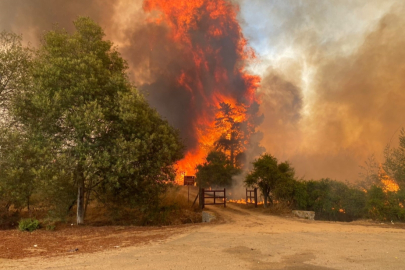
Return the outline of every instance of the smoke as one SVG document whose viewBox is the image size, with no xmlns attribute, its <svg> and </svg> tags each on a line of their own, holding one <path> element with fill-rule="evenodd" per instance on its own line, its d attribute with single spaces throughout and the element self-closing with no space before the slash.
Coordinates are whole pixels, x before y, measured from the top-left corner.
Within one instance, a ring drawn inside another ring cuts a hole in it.
<svg viewBox="0 0 405 270">
<path fill-rule="evenodd" d="M 288 2 L 290 14 L 272 21 L 280 23 L 267 41 L 271 48 L 267 53 L 271 56 L 261 64 L 270 67 L 262 68 L 264 76 L 261 89 L 262 100 L 261 109 L 265 116 L 265 120 L 261 127 L 264 134 L 263 144 L 269 152 L 282 159 L 291 161 L 298 175 L 307 178 L 331 177 L 340 180 L 356 180 L 360 166 L 373 152 L 381 161 L 384 148 L 398 129 L 405 124 L 404 118 L 405 106 L 404 77 L 405 73 L 404 56 L 405 37 L 403 30 L 405 25 L 403 4 L 393 5 L 393 2 L 346 2 L 340 1 L 329 3 L 306 1 L 302 4 Z M 274 1 L 273 10 L 260 5 L 262 9 L 272 15 L 285 9 Z M 256 32 L 247 26 L 253 45 Z"/>
<path fill-rule="evenodd" d="M 249 68 L 263 77 L 259 94 L 261 100 L 260 111 L 265 117 L 260 128 L 263 136 L 256 134 L 256 141 L 261 141 L 268 151 L 280 160 L 289 160 L 296 169 L 297 175 L 309 178 L 331 177 L 340 180 L 353 180 L 357 178 L 359 167 L 373 152 L 380 161 L 384 147 L 389 143 L 397 130 L 405 125 L 404 86 L 405 64 L 404 4 L 400 0 L 343 1 L 280 1 L 239 0 L 240 8 L 239 22 L 242 23 L 243 33 L 258 53 L 260 61 Z M 25 40 L 37 45 L 41 34 L 56 23 L 69 31 L 73 29 L 72 21 L 78 16 L 90 16 L 104 28 L 108 38 L 115 43 L 130 66 L 131 78 L 147 95 L 152 105 L 177 128 L 181 129 L 182 137 L 187 139 L 186 144 L 191 148 L 197 144 L 192 119 L 206 110 L 204 99 L 219 87 L 229 89 L 231 95 L 241 102 L 245 99 L 246 80 L 240 75 L 232 72 L 242 61 L 236 55 L 234 38 L 240 38 L 241 33 L 233 29 L 226 38 L 213 42 L 204 38 L 203 34 L 211 24 L 221 23 L 203 18 L 198 31 L 190 33 L 193 46 L 198 43 L 203 48 L 229 48 L 219 52 L 226 75 L 231 83 L 222 84 L 212 79 L 222 73 L 201 72 L 201 77 L 197 76 L 196 67 L 184 42 L 176 43 L 170 37 L 170 25 L 152 23 L 146 19 L 155 16 L 158 12 L 144 13 L 143 1 L 73 0 L 68 1 L 46 0 L 1 0 L 0 5 L 0 29 L 22 33 Z M 212 71 L 217 64 L 216 60 L 208 59 Z M 184 78 L 183 83 L 172 78 Z"/>
<path fill-rule="evenodd" d="M 84 1 L 78 0 L 71 0 L 67 1 L 61 0 L 35 0 L 31 1 L 21 0 L 2 0 L 0 3 L 0 29 L 5 30 L 12 31 L 19 34 L 23 34 L 24 40 L 29 41 L 34 45 L 38 44 L 40 35 L 47 30 L 50 30 L 56 24 L 68 30 L 72 30 L 73 26 L 72 21 L 78 16 L 88 16 L 101 23 L 102 27 L 110 26 L 112 21 L 114 12 L 118 1 L 100 0 L 88 0 Z"/>
</svg>

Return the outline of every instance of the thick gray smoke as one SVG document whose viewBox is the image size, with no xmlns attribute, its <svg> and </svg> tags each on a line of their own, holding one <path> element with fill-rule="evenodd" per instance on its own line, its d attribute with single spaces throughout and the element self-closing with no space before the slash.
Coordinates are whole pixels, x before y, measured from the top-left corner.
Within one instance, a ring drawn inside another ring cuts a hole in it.
<svg viewBox="0 0 405 270">
<path fill-rule="evenodd" d="M 260 33 L 269 35 L 265 43 L 252 26 L 247 25 L 245 29 L 253 44 L 257 43 L 257 48 L 269 46 L 262 50 L 271 56 L 262 63 L 263 80 L 261 90 L 262 100 L 261 109 L 265 116 L 265 120 L 261 127 L 264 134 L 263 144 L 269 152 L 281 159 L 291 161 L 296 169 L 298 175 L 307 178 L 331 177 L 340 180 L 356 180 L 362 164 L 373 152 L 381 162 L 384 148 L 398 129 L 404 125 L 405 102 L 404 81 L 405 74 L 404 57 L 405 35 L 403 31 L 405 25 L 403 1 L 303 1 L 277 1 L 265 2 L 255 1 L 256 7 L 250 3 L 250 13 L 255 9 L 268 15 L 263 24 L 269 26 Z"/>
</svg>

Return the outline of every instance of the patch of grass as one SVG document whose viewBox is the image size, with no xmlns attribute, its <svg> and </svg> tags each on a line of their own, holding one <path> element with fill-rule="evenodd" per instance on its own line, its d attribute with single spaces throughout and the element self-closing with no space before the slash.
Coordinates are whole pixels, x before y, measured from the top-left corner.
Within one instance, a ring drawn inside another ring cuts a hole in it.
<svg viewBox="0 0 405 270">
<path fill-rule="evenodd" d="M 40 225 L 39 221 L 36 219 L 26 218 L 28 219 L 22 219 L 17 223 L 19 223 L 18 228 L 21 231 L 27 231 L 31 232 L 37 229 L 39 229 Z"/>
</svg>

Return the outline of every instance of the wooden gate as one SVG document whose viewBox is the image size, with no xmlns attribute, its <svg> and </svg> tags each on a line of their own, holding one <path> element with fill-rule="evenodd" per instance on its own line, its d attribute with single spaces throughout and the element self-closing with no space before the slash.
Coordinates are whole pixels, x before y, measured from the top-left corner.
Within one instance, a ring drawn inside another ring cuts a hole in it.
<svg viewBox="0 0 405 270">
<path fill-rule="evenodd" d="M 246 189 L 246 204 L 254 204 L 257 209 L 257 202 L 258 204 L 257 195 L 257 188 L 252 189 L 254 190 L 250 190 Z M 253 196 L 252 194 L 253 192 Z M 254 199 L 254 203 L 253 201 Z"/>
<path fill-rule="evenodd" d="M 200 200 L 199 201 L 200 208 L 202 209 L 207 205 L 214 205 L 223 204 L 225 208 L 226 206 L 226 190 L 225 188 L 220 190 L 207 190 L 203 188 L 200 188 L 199 192 L 199 196 Z M 210 200 L 207 203 L 206 199 Z"/>
</svg>

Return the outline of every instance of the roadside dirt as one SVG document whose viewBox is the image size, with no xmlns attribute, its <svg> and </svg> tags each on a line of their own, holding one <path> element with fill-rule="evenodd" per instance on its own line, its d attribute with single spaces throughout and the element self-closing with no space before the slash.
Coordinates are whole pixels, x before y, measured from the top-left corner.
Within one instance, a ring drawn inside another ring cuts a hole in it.
<svg viewBox="0 0 405 270">
<path fill-rule="evenodd" d="M 183 228 L 187 229 L 188 225 L 164 227 L 143 227 L 121 226 L 107 226 L 101 227 L 87 226 L 66 225 L 58 227 L 57 231 L 47 231 L 43 229 L 32 232 L 22 232 L 16 229 L 0 231 L 0 259 L 17 259 L 33 257 L 50 257 L 68 255 L 75 253 L 91 253 L 120 248 L 147 243 L 154 241 L 160 241 L 168 237 L 181 232 Z"/>
<path fill-rule="evenodd" d="M 292 217 L 284 217 L 267 215 L 258 210 L 228 203 L 225 209 L 219 206 L 206 208 L 220 217 L 219 221 L 209 224 L 191 225 L 162 228 L 110 227 L 92 228 L 90 232 L 83 228 L 71 228 L 71 234 L 64 233 L 59 237 L 57 232 L 38 232 L 39 239 L 43 239 L 43 246 L 47 242 L 55 242 L 47 248 L 30 240 L 30 235 L 12 231 L 1 232 L 2 239 L 9 237 L 8 243 L 12 245 L 11 241 L 21 241 L 19 248 L 31 256 L 23 259 L 5 259 L 13 257 L 9 255 L 0 260 L 0 269 L 173 269 L 299 269 L 313 269 L 317 270 L 336 269 L 402 269 L 405 262 L 405 238 L 404 229 L 400 226 L 388 224 L 354 223 L 342 223 L 302 220 Z M 36 253 L 32 251 L 34 243 L 45 250 Z M 0 245 L 0 254 L 10 254 L 3 251 L 6 245 Z M 50 249 L 60 250 L 55 253 L 46 253 Z M 74 248 L 80 248 L 77 252 L 66 252 Z M 107 249 L 91 248 L 103 246 Z M 17 238 L 13 238 L 12 234 L 17 234 Z"/>
</svg>

